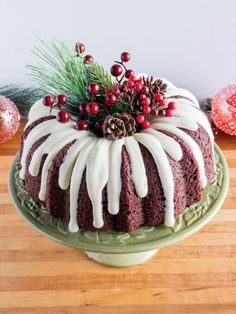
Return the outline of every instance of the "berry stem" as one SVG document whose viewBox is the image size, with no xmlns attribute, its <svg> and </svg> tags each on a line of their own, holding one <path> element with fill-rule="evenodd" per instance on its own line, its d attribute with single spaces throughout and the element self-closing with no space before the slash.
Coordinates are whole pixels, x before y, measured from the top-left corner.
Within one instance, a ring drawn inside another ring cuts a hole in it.
<svg viewBox="0 0 236 314">
<path fill-rule="evenodd" d="M 125 72 L 127 71 L 127 68 L 122 60 L 121 62 L 119 61 L 113 61 L 116 63 L 121 65 L 122 67 L 123 65 L 124 70 L 124 74 L 122 76 L 120 80 L 119 81 L 117 77 L 117 81 L 120 85 L 125 76 Z"/>
<path fill-rule="evenodd" d="M 107 107 L 106 104 L 103 104 L 104 111 L 106 115 L 109 115 L 109 112 Z"/>
</svg>

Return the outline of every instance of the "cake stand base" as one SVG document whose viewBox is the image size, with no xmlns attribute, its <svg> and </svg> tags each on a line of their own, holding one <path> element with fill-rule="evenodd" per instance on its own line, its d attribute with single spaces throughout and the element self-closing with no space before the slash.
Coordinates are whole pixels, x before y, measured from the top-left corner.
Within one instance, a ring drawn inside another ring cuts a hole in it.
<svg viewBox="0 0 236 314">
<path fill-rule="evenodd" d="M 155 250 L 151 250 L 143 252 L 133 253 L 119 254 L 99 253 L 85 251 L 88 257 L 97 262 L 104 265 L 116 267 L 125 267 L 132 266 L 144 263 L 146 261 L 155 255 L 158 250 L 154 249 Z"/>
</svg>

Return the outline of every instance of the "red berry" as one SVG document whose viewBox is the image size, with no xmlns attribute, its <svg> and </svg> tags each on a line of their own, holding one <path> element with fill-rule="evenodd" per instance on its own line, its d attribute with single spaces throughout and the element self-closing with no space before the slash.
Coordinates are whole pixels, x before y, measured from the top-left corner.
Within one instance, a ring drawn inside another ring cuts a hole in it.
<svg viewBox="0 0 236 314">
<path fill-rule="evenodd" d="M 83 43 L 79 43 L 79 52 L 82 53 L 85 51 L 85 45 Z"/>
<path fill-rule="evenodd" d="M 137 123 L 142 124 L 144 122 L 145 118 L 143 115 L 139 114 L 136 116 L 136 119 Z"/>
<path fill-rule="evenodd" d="M 127 71 L 126 69 L 125 76 L 128 80 L 130 77 L 130 76 L 134 76 L 134 74 L 133 70 L 129 69 Z"/>
<path fill-rule="evenodd" d="M 112 75 L 113 76 L 117 77 L 121 75 L 123 71 L 122 67 L 120 67 L 122 66 L 118 64 L 114 64 L 111 68 L 110 71 Z"/>
<path fill-rule="evenodd" d="M 109 97 L 105 98 L 104 103 L 106 106 L 110 106 L 109 99 L 107 98 Z"/>
<path fill-rule="evenodd" d="M 117 99 L 115 95 L 111 93 L 112 94 L 108 94 L 108 99 L 107 97 L 109 104 L 114 104 L 117 100 Z"/>
<path fill-rule="evenodd" d="M 159 113 L 158 109 L 152 109 L 151 111 L 151 115 L 155 117 L 156 117 L 160 114 Z"/>
<path fill-rule="evenodd" d="M 142 79 L 137 79 L 136 82 L 137 84 L 141 84 L 143 87 L 144 83 Z"/>
<path fill-rule="evenodd" d="M 54 98 L 53 97 L 48 95 L 49 96 L 45 96 L 43 101 L 44 105 L 48 106 L 52 106 L 54 103 Z"/>
<path fill-rule="evenodd" d="M 151 112 L 151 108 L 149 106 L 145 106 L 143 107 L 143 111 L 145 114 L 149 114 Z"/>
<path fill-rule="evenodd" d="M 144 106 L 149 106 L 151 101 L 150 102 L 150 98 L 148 97 L 144 98 L 141 102 L 141 104 Z"/>
<path fill-rule="evenodd" d="M 164 96 L 162 94 L 158 93 L 156 94 L 154 94 L 154 98 L 155 102 L 165 101 L 164 100 Z"/>
<path fill-rule="evenodd" d="M 126 85 L 122 85 L 124 86 L 121 86 L 121 90 L 123 93 L 127 93 L 128 91 L 128 87 Z"/>
<path fill-rule="evenodd" d="M 70 114 L 66 111 L 63 110 L 59 111 L 59 112 L 57 116 L 58 121 L 64 123 L 69 121 L 70 118 Z"/>
<path fill-rule="evenodd" d="M 134 86 L 134 82 L 132 81 L 128 81 L 126 85 L 129 89 L 132 89 Z"/>
<path fill-rule="evenodd" d="M 98 131 L 100 131 L 102 126 L 104 122 L 104 119 L 101 119 L 97 121 L 95 125 L 95 129 Z"/>
<path fill-rule="evenodd" d="M 113 87 L 113 94 L 118 97 L 119 95 L 120 97 L 121 93 L 119 86 L 117 86 L 117 85 Z"/>
<path fill-rule="evenodd" d="M 160 110 L 158 114 L 160 117 L 164 117 L 165 115 L 165 110 Z"/>
<path fill-rule="evenodd" d="M 78 53 L 83 53 L 85 51 L 85 47 L 84 44 L 77 42 L 76 41 L 75 47 L 75 51 Z"/>
<path fill-rule="evenodd" d="M 135 90 L 136 92 L 140 92 L 141 91 L 143 87 L 142 84 L 136 83 L 135 84 Z"/>
<path fill-rule="evenodd" d="M 99 105 L 97 103 L 93 102 L 89 104 L 89 108 L 90 114 L 95 115 L 97 115 L 99 111 Z"/>
<path fill-rule="evenodd" d="M 141 101 L 146 98 L 146 95 L 142 94 L 140 94 L 139 97 L 140 101 Z"/>
<path fill-rule="evenodd" d="M 158 102 L 160 106 L 164 106 L 166 104 L 165 101 L 166 100 L 161 100 Z"/>
<path fill-rule="evenodd" d="M 128 62 L 129 61 L 131 57 L 129 53 L 127 52 L 123 52 L 121 55 L 121 60 L 124 62 Z"/>
<path fill-rule="evenodd" d="M 93 62 L 94 59 L 93 58 L 91 55 L 87 55 L 85 56 L 84 57 L 84 61 L 85 63 L 89 63 Z"/>
<path fill-rule="evenodd" d="M 142 127 L 145 128 L 149 128 L 150 126 L 150 122 L 148 120 L 144 120 L 143 124 L 142 122 Z"/>
<path fill-rule="evenodd" d="M 173 115 L 173 111 L 170 109 L 166 109 L 165 112 L 165 116 L 168 117 L 172 117 Z"/>
<path fill-rule="evenodd" d="M 99 93 L 100 89 L 100 86 L 96 83 L 91 83 L 89 86 L 89 90 L 91 94 L 95 95 Z"/>
<path fill-rule="evenodd" d="M 136 77 L 133 75 L 132 74 L 129 78 L 130 81 L 136 81 Z"/>
<path fill-rule="evenodd" d="M 82 110 L 85 114 L 86 112 L 87 114 L 88 102 L 84 102 L 81 104 Z"/>
<path fill-rule="evenodd" d="M 149 93 L 149 88 L 146 86 L 143 87 L 141 92 L 146 95 L 147 94 Z"/>
<path fill-rule="evenodd" d="M 106 94 L 110 92 L 111 90 L 111 88 L 110 87 L 106 87 L 104 90 L 105 95 Z"/>
<path fill-rule="evenodd" d="M 78 129 L 81 130 L 88 130 L 89 126 L 88 122 L 84 120 L 80 120 L 78 123 Z"/>
<path fill-rule="evenodd" d="M 168 105 L 168 109 L 174 110 L 176 107 L 175 102 L 169 102 Z"/>
<path fill-rule="evenodd" d="M 57 99 L 58 103 L 62 105 L 67 103 L 67 97 L 65 95 L 61 94 L 62 95 L 58 95 Z"/>
</svg>

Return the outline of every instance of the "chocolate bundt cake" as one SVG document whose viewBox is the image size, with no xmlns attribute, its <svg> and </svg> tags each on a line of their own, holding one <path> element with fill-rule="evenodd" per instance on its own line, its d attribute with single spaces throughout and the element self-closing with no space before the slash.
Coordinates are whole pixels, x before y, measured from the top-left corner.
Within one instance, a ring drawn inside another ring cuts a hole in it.
<svg viewBox="0 0 236 314">
<path fill-rule="evenodd" d="M 71 120 L 66 123 L 61 123 L 57 118 L 58 110 L 53 108 L 49 114 L 49 108 L 43 105 L 43 100 L 37 101 L 32 107 L 29 114 L 29 120 L 26 126 L 22 137 L 20 162 L 21 166 L 20 177 L 24 180 L 26 189 L 34 201 L 44 203 L 50 215 L 54 217 L 62 217 L 68 221 L 70 231 L 75 233 L 78 229 L 107 231 L 111 229 L 130 232 L 143 225 L 156 226 L 163 224 L 170 227 L 186 207 L 200 200 L 204 188 L 212 181 L 214 174 L 214 139 L 209 123 L 204 113 L 200 110 L 197 99 L 187 90 L 176 87 L 168 81 L 163 80 L 167 86 L 165 94 L 165 99 L 176 104 L 173 116 L 148 116 L 150 127 L 141 129 L 137 132 L 114 140 L 97 136 L 92 130 L 78 130 L 76 122 Z M 112 123 L 107 130 L 111 133 Z"/>
</svg>

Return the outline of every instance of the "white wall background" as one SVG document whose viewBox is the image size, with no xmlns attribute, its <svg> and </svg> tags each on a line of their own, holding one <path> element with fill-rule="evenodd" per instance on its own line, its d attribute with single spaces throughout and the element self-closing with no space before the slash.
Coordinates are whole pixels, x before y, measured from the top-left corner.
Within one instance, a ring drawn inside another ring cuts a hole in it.
<svg viewBox="0 0 236 314">
<path fill-rule="evenodd" d="M 145 72 L 158 76 L 166 77 L 177 85 L 186 87 L 193 91 L 199 98 L 210 96 L 218 89 L 229 83 L 236 82 L 236 0 L 142 0 L 117 0 L 85 0 L 87 1 L 75 0 L 0 0 L 0 85 L 8 83 L 29 83 L 26 75 L 25 65 L 36 62 L 36 57 L 30 52 L 38 42 L 34 32 L 44 39 L 50 39 L 54 37 L 74 42 L 78 39 L 86 44 L 87 52 L 92 54 L 98 62 L 103 63 L 105 67 L 109 67 L 122 51 L 127 50 L 132 54 L 132 61 L 129 65 L 137 72 Z"/>
</svg>

